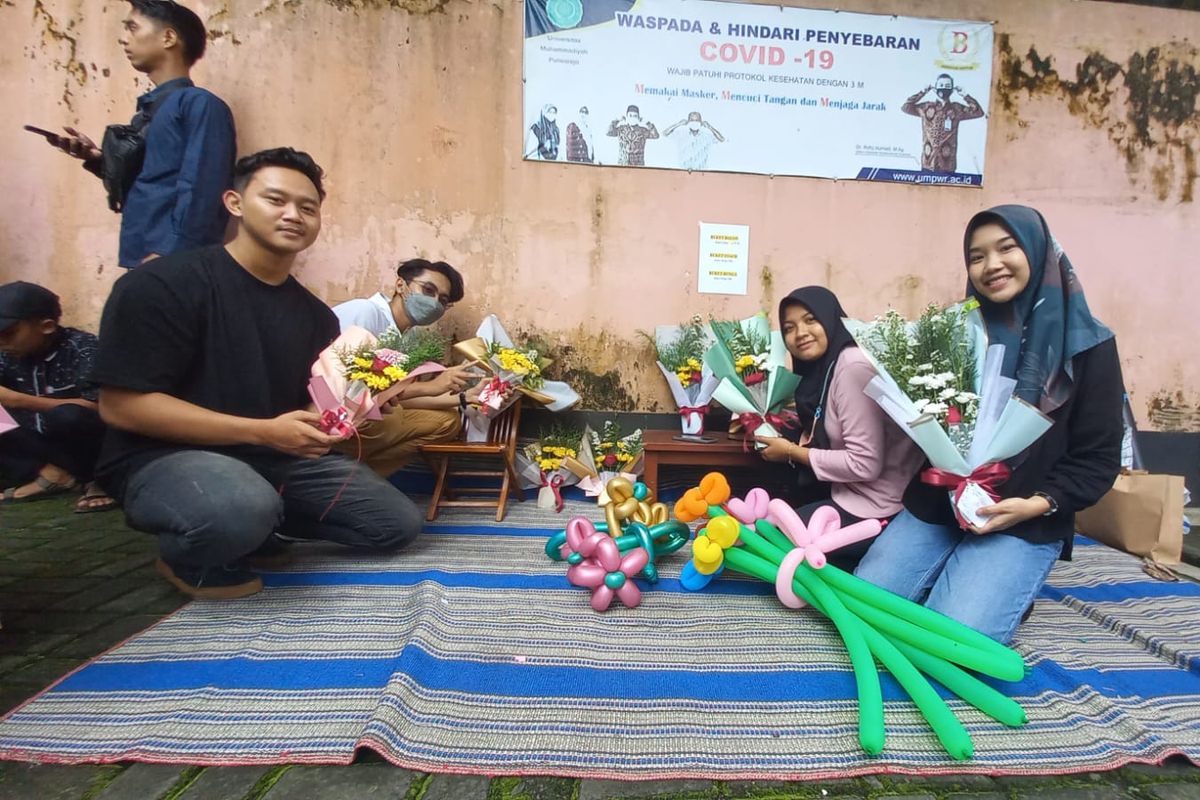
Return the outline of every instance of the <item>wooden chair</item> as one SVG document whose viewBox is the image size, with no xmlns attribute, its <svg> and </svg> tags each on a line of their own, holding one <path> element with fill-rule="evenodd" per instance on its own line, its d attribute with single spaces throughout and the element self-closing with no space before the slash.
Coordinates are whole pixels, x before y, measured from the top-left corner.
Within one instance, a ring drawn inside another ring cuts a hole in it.
<svg viewBox="0 0 1200 800">
<path fill-rule="evenodd" d="M 496 507 L 496 522 L 504 519 L 510 491 L 514 491 L 519 501 L 524 501 L 515 467 L 518 428 L 522 401 L 519 396 L 516 401 L 491 422 L 487 442 L 462 442 L 442 444 L 420 445 L 420 451 L 429 463 L 436 476 L 436 483 L 427 514 L 427 521 L 434 521 L 443 507 Z M 499 460 L 500 466 L 496 469 L 451 469 L 451 460 L 457 456 Z M 449 480 L 457 477 L 480 478 L 501 478 L 500 487 L 485 486 L 450 487 Z M 464 495 L 497 495 L 496 499 L 460 499 Z"/>
</svg>

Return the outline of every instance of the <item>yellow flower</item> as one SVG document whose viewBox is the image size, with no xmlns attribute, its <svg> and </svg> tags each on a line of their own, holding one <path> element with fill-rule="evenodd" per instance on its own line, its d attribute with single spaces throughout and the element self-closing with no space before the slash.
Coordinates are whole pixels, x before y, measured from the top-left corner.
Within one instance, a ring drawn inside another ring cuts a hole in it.
<svg viewBox="0 0 1200 800">
<path fill-rule="evenodd" d="M 407 372 L 400 368 L 393 365 L 389 365 L 383 369 L 383 374 L 394 382 L 400 381 L 407 376 Z"/>
<path fill-rule="evenodd" d="M 388 388 L 393 383 L 387 377 L 373 373 L 368 373 L 363 380 L 370 389 L 376 391 L 381 391 Z"/>
<path fill-rule="evenodd" d="M 373 360 L 357 356 L 353 358 L 353 365 L 363 369 L 369 370 L 373 364 Z"/>
<path fill-rule="evenodd" d="M 497 360 L 502 370 L 519 375 L 540 375 L 540 369 L 538 365 L 531 361 L 526 354 L 509 348 L 502 348 L 497 355 Z"/>
</svg>

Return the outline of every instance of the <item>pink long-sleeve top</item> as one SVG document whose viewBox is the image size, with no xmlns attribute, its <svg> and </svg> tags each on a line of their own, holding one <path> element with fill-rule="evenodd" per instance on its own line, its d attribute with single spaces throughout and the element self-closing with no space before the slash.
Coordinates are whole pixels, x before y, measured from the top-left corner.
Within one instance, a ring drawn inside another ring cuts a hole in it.
<svg viewBox="0 0 1200 800">
<path fill-rule="evenodd" d="M 863 390 L 877 373 L 858 347 L 847 347 L 839 355 L 830 383 L 823 413 L 830 446 L 828 450 L 810 449 L 810 463 L 817 479 L 831 483 L 831 499 L 847 512 L 862 518 L 888 517 L 901 511 L 903 492 L 924 459 L 916 445 Z"/>
</svg>

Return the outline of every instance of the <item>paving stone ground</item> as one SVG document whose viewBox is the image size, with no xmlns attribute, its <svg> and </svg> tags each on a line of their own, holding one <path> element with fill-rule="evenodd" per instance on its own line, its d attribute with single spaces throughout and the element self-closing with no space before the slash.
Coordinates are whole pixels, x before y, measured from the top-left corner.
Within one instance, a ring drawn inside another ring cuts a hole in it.
<svg viewBox="0 0 1200 800">
<path fill-rule="evenodd" d="M 337 800 L 358 798 L 408 800 L 698 800 L 705 798 L 760 800 L 880 800 L 885 797 L 906 800 L 1200 800 L 1200 769 L 1185 761 L 1054 778 L 922 777 L 874 776 L 858 779 L 806 782 L 744 782 L 684 781 L 628 782 L 529 777 L 487 777 L 413 773 L 393 767 L 365 751 L 354 765 L 339 767 L 288 766 L 210 768 L 140 764 L 66 766 L 0 762 L 0 800 Z M 0 714 L 11 709 L 69 671 L 110 648 L 181 606 L 185 600 L 153 573 L 154 540 L 125 527 L 120 513 L 73 515 L 69 501 L 55 499 L 0 510 Z"/>
</svg>

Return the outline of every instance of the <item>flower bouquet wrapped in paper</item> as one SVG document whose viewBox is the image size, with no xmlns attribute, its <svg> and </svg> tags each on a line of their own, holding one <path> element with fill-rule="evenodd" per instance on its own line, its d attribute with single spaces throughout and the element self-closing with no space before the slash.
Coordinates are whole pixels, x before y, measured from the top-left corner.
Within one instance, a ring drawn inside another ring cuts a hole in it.
<svg viewBox="0 0 1200 800">
<path fill-rule="evenodd" d="M 781 429 L 795 423 L 795 414 L 784 409 L 792 400 L 800 378 L 788 367 L 789 357 L 781 335 L 771 330 L 769 321 L 764 313 L 741 321 L 711 321 L 710 325 L 717 342 L 704 354 L 704 362 L 721 381 L 712 397 L 732 413 L 735 420 L 744 430 L 748 441 L 754 436 L 774 437 L 781 435 Z"/>
<path fill-rule="evenodd" d="M 560 488 L 578 483 L 579 478 L 565 463 L 579 455 L 582 441 L 586 441 L 586 435 L 577 430 L 557 426 L 541 432 L 539 439 L 518 450 L 516 457 L 516 466 L 521 488 L 539 488 L 537 504 L 539 508 L 552 508 L 557 512 L 564 508 Z"/>
<path fill-rule="evenodd" d="M 959 524 L 981 526 L 987 521 L 975 512 L 999 499 L 994 488 L 1008 478 L 1009 470 L 1003 461 L 1022 452 L 1051 427 L 1052 421 L 1039 410 L 1013 395 L 1016 381 L 1001 374 L 1004 346 L 989 345 L 977 302 L 971 300 L 942 310 L 931 304 L 918 320 L 909 322 L 893 310 L 869 323 L 849 319 L 844 322 L 879 374 L 864 389 L 919 446 L 933 466 L 920 474 L 923 482 L 948 488 Z"/>
<path fill-rule="evenodd" d="M 654 337 L 642 333 L 654 346 L 658 366 L 667 382 L 680 413 L 682 433 L 690 435 L 703 434 L 705 417 L 713 395 L 720 381 L 703 361 L 704 353 L 712 343 L 711 336 L 697 315 L 690 322 L 676 326 L 657 326 Z"/>
<path fill-rule="evenodd" d="M 533 349 L 517 347 L 494 315 L 489 315 L 480 325 L 475 338 L 454 344 L 455 350 L 491 372 L 492 376 L 480 393 L 480 409 L 469 409 L 466 417 L 467 441 L 485 441 L 491 420 L 515 400 L 518 391 L 555 412 L 567 409 L 579 402 L 579 396 L 567 383 L 544 380 L 543 372 L 551 362 Z"/>
<path fill-rule="evenodd" d="M 380 407 L 399 394 L 407 383 L 421 376 L 443 371 L 445 367 L 433 360 L 437 356 L 421 348 L 407 353 L 386 345 L 396 343 L 396 339 L 377 338 L 365 329 L 352 325 L 322 352 L 313 366 L 308 392 L 322 418 L 320 428 L 326 432 L 349 438 L 363 421 L 381 419 Z"/>
<path fill-rule="evenodd" d="M 634 483 L 642 470 L 643 454 L 642 431 L 638 429 L 629 434 L 624 434 L 619 425 L 612 421 L 605 421 L 599 432 L 591 428 L 586 428 L 577 456 L 566 459 L 565 466 L 579 478 L 579 486 L 588 497 L 600 497 L 602 505 L 605 501 L 605 488 L 611 479 L 621 476 Z"/>
</svg>

